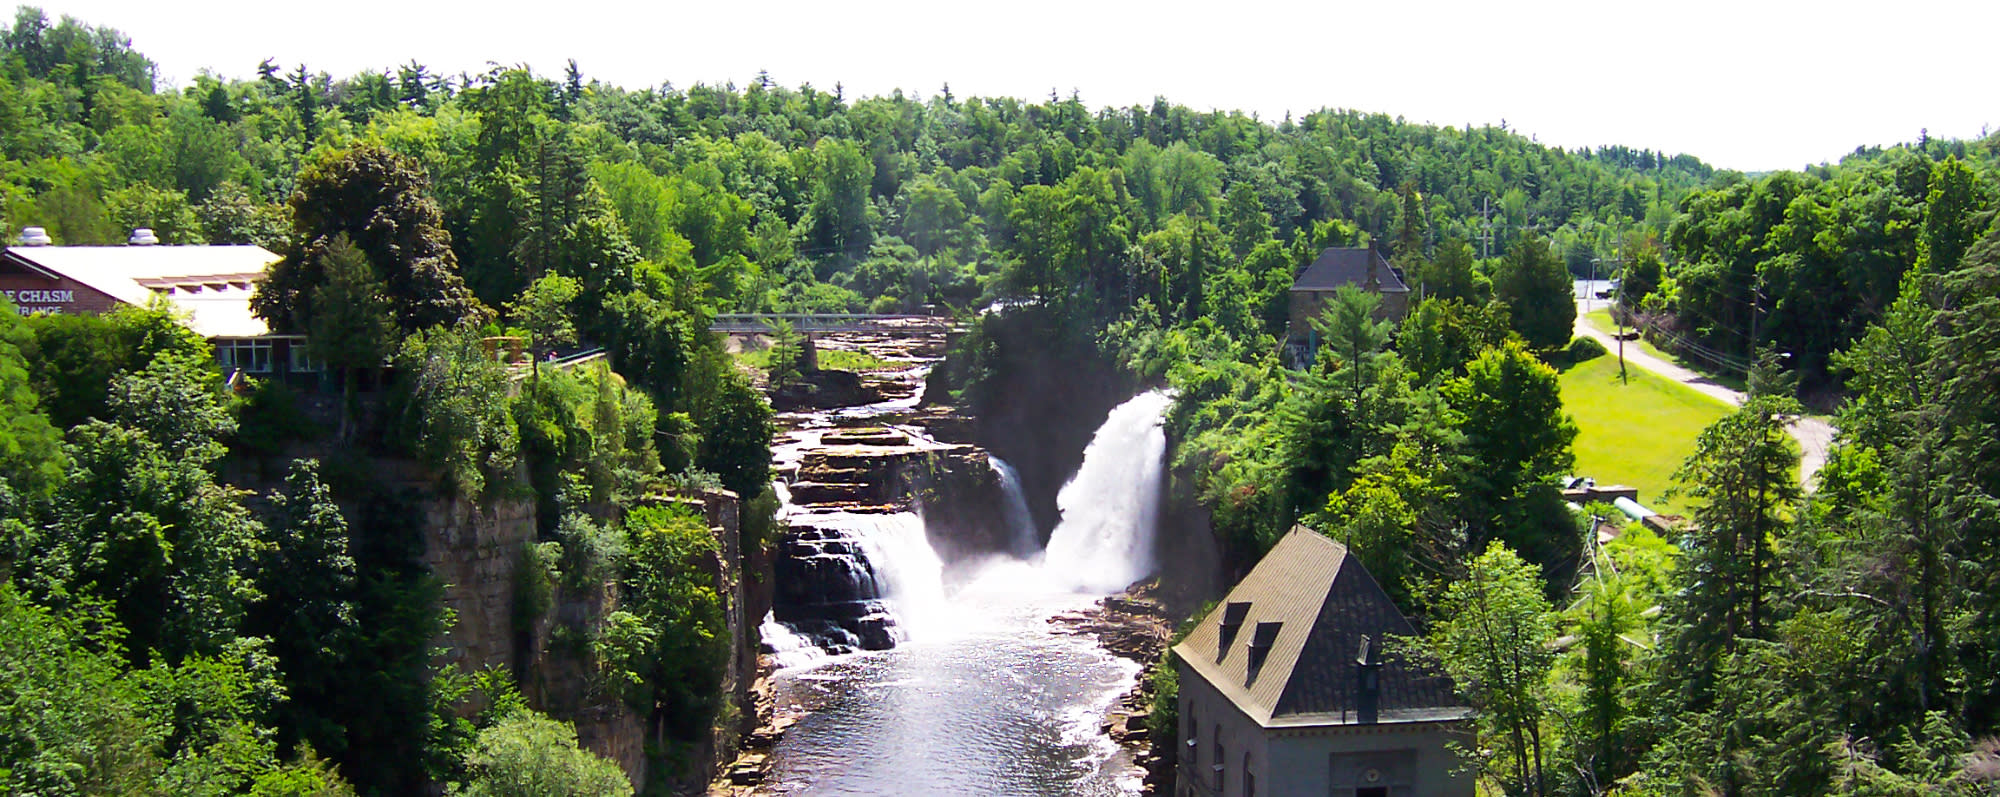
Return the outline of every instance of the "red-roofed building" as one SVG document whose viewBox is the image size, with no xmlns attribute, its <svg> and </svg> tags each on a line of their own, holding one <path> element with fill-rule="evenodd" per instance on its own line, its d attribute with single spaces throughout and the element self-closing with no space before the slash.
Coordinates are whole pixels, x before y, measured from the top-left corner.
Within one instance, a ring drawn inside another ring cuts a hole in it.
<svg viewBox="0 0 2000 797">
<path fill-rule="evenodd" d="M 249 301 L 257 283 L 281 257 L 259 246 L 175 246 L 153 245 L 105 246 L 30 246 L 0 249 L 0 292 L 24 315 L 47 313 L 96 314 L 164 299 L 182 313 L 188 326 L 213 344 L 225 372 L 241 372 L 261 378 L 317 375 L 318 370 L 307 356 L 302 336 L 272 334 L 264 321 L 251 313 Z"/>
</svg>

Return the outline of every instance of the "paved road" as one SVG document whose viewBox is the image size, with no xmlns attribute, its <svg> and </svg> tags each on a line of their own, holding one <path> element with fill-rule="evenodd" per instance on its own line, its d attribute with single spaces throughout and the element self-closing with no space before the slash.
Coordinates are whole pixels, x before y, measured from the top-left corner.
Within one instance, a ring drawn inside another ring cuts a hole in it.
<svg viewBox="0 0 2000 797">
<path fill-rule="evenodd" d="M 1652 355 L 1635 343 L 1625 347 L 1624 358 L 1628 365 L 1638 367 L 1685 384 L 1693 389 L 1739 407 L 1745 400 L 1744 394 L 1720 384 L 1700 374 Z M 1802 456 L 1799 474 L 1802 485 L 1808 492 L 1813 489 L 1813 478 L 1824 465 L 1827 451 L 1834 437 L 1834 427 L 1823 419 L 1801 416 L 1788 423 L 1788 430 L 1801 447 Z M 1584 317 L 1588 311 L 1600 308 L 1605 303 L 1601 300 L 1579 300 L 1575 329 L 1576 334 L 1596 339 L 1615 355 L 1619 347 L 1614 337 L 1590 325 Z"/>
</svg>

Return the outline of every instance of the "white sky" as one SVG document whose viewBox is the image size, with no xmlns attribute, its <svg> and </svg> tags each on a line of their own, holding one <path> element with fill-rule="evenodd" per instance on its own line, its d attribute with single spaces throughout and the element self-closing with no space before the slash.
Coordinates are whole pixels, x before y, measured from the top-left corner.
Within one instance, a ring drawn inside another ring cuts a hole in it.
<svg viewBox="0 0 2000 797">
<path fill-rule="evenodd" d="M 1088 106 L 1147 104 L 1155 94 L 1198 110 L 1241 109 L 1271 121 L 1323 107 L 1353 108 L 1453 126 L 1499 124 L 1566 148 L 1615 144 L 1693 154 L 1717 166 L 1756 172 L 1835 160 L 1856 147 L 1912 141 L 1924 127 L 1936 138 L 1974 138 L 2000 115 L 1991 101 L 1991 38 L 2000 20 L 2000 2 L 1851 2 L 1528 0 L 1513 3 L 1431 0 L 1096 3 L 1083 0 L 819 2 L 792 0 L 630 3 L 577 0 L 557 3 L 346 0 L 341 2 L 44 0 L 46 13 L 119 29 L 159 65 L 165 83 L 185 86 L 198 69 L 247 78 L 264 57 L 341 77 L 417 60 L 438 73 L 481 72 L 487 62 L 524 63 L 559 78 L 566 58 L 575 58 L 586 77 L 630 88 L 749 81 L 762 68 L 781 84 L 843 85 L 849 99 L 898 89 L 926 97 L 948 82 L 956 96 L 1013 96 L 1033 100 L 1077 90 Z"/>
</svg>

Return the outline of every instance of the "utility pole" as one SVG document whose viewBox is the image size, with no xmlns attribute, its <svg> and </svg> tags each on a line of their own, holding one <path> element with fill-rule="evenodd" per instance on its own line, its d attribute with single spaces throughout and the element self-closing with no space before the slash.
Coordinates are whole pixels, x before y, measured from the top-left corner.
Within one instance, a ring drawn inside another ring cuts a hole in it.
<svg viewBox="0 0 2000 797">
<path fill-rule="evenodd" d="M 1622 254 L 1616 249 L 1610 261 L 1617 285 L 1610 311 L 1617 325 L 1617 332 L 1616 336 L 1620 370 L 1621 385 L 1629 384 L 1624 354 L 1625 328 L 1623 310 L 1623 293 L 1625 277 L 1622 272 Z M 1600 262 L 1600 258 L 1592 258 L 1593 270 L 1592 282 L 1594 283 L 1597 267 Z"/>
<path fill-rule="evenodd" d="M 1490 246 L 1492 235 L 1492 225 L 1490 217 L 1490 196 L 1482 198 L 1481 258 L 1483 260 L 1490 258 Z"/>
</svg>

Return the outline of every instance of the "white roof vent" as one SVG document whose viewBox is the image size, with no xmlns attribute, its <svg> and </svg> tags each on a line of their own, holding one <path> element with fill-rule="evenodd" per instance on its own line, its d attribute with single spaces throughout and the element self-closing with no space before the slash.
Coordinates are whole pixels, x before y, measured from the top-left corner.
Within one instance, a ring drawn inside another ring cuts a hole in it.
<svg viewBox="0 0 2000 797">
<path fill-rule="evenodd" d="M 128 240 L 128 245 L 141 246 L 158 245 L 160 241 L 151 228 L 140 227 L 133 230 Z"/>
<path fill-rule="evenodd" d="M 53 240 L 42 226 L 30 226 L 22 229 L 18 242 L 24 246 L 47 246 L 53 244 Z"/>
</svg>

